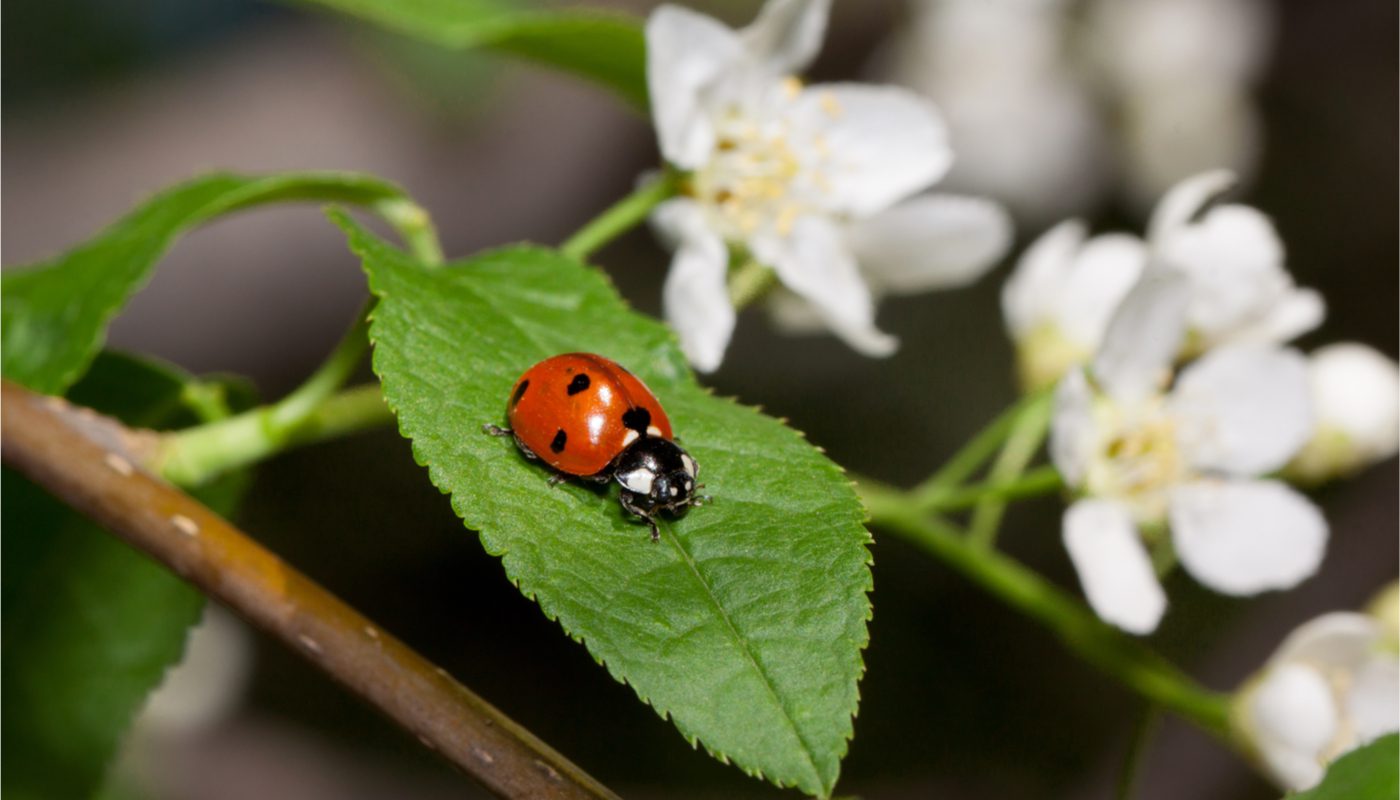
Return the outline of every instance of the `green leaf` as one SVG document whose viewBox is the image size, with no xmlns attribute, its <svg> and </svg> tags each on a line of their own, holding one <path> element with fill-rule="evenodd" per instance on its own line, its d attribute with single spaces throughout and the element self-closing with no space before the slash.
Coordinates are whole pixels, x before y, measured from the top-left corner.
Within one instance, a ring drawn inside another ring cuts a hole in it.
<svg viewBox="0 0 1400 800">
<path fill-rule="evenodd" d="M 388 401 L 421 464 L 490 553 L 501 556 L 509 578 L 645 701 L 722 760 L 810 794 L 829 795 L 851 735 L 869 616 L 870 562 L 861 506 L 844 474 L 796 432 L 756 410 L 714 397 L 695 382 L 670 332 L 661 325 L 629 310 L 602 274 L 552 251 L 528 246 L 503 249 L 431 271 L 340 215 L 338 219 L 362 259 L 379 302 L 372 315 L 373 362 Z M 714 500 L 676 521 L 663 521 L 661 543 L 652 544 L 646 527 L 620 510 L 614 486 L 603 492 L 574 482 L 549 489 L 546 470 L 522 457 L 510 440 L 483 434 L 482 423 L 503 423 L 508 392 L 521 372 L 543 358 L 567 351 L 591 351 L 615 359 L 644 379 L 665 406 L 680 439 L 701 465 L 701 478 Z"/>
<path fill-rule="evenodd" d="M 203 603 L 200 594 L 170 573 L 89 522 L 16 473 L 6 469 L 0 482 L 4 535 L 0 542 L 0 605 L 3 609 L 3 660 L 0 664 L 0 688 L 5 700 L 2 729 L 4 744 L 0 784 L 5 798 L 84 798 L 94 794 L 127 726 L 169 666 L 181 658 L 187 629 L 198 620 Z M 104 353 L 69 395 L 76 402 L 95 407 L 134 425 L 151 427 L 191 420 L 180 400 L 189 379 L 171 368 Z M 206 487 L 198 496 L 221 514 L 232 511 L 247 476 L 239 474 Z"/>
<path fill-rule="evenodd" d="M 0 373 L 43 393 L 60 393 L 80 377 L 102 345 L 107 324 L 144 283 L 154 265 L 180 234 L 217 216 L 260 204 L 294 201 L 318 201 L 373 205 L 401 201 L 403 194 L 394 186 L 368 177 L 338 173 L 291 173 L 261 177 L 218 174 L 198 178 L 160 193 L 87 242 L 53 260 L 5 272 L 0 281 Z"/>
<path fill-rule="evenodd" d="M 298 0 L 303 3 L 323 6 L 447 48 L 483 48 L 517 56 L 581 76 L 611 89 L 639 108 L 647 107 L 645 42 L 639 20 L 629 16 L 596 10 L 570 8 L 555 10 L 532 9 L 528 4 L 506 0 Z"/>
<path fill-rule="evenodd" d="M 1293 800 L 1394 800 L 1400 796 L 1400 735 L 1389 734 L 1344 755 L 1333 763 L 1318 786 L 1306 792 L 1288 796 Z"/>
</svg>

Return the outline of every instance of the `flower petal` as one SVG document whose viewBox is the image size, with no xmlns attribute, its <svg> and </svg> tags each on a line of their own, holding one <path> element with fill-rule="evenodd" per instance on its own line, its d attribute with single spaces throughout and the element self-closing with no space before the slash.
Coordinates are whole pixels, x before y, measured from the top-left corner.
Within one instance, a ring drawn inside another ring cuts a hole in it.
<svg viewBox="0 0 1400 800">
<path fill-rule="evenodd" d="M 1270 219 L 1257 210 L 1243 205 L 1224 205 L 1212 209 L 1194 223 L 1180 227 L 1154 241 L 1154 258 L 1163 265 L 1184 271 L 1192 281 L 1192 300 L 1188 315 L 1191 329 L 1204 339 L 1203 346 L 1242 339 L 1260 339 L 1279 331 L 1321 321 L 1320 298 L 1304 299 L 1298 307 L 1292 278 L 1283 267 L 1285 249 Z"/>
<path fill-rule="evenodd" d="M 1149 225 L 1149 240 L 1155 246 L 1166 236 L 1177 231 L 1188 223 L 1217 198 L 1235 185 L 1237 179 L 1233 172 L 1226 170 L 1212 170 L 1188 178 L 1175 185 L 1163 198 L 1154 210 Z"/>
<path fill-rule="evenodd" d="M 1290 588 L 1314 573 L 1322 561 L 1328 536 L 1328 526 L 1320 511 L 1307 499 L 1279 481 L 1200 481 L 1176 487 L 1171 494 L 1169 514 L 1175 548 L 1184 568 L 1202 583 L 1219 592 L 1232 595 L 1252 595 L 1266 590 Z"/>
<path fill-rule="evenodd" d="M 999 260 L 1011 244 L 1012 228 L 1009 217 L 999 205 L 983 199 L 948 195 L 931 195 L 908 200 L 851 226 L 847 238 L 863 273 L 878 292 L 911 293 L 962 286 L 975 281 Z"/>
<path fill-rule="evenodd" d="M 861 217 L 872 215 L 932 185 L 945 174 L 952 160 L 946 128 L 934 105 L 926 99 L 905 89 L 858 84 L 824 84 L 807 87 L 795 101 L 789 119 L 795 139 L 819 172 L 815 180 L 827 211 Z"/>
<path fill-rule="evenodd" d="M 1024 335 L 1051 318 L 1057 309 L 1054 300 L 1067 280 L 1075 257 L 1087 237 L 1087 227 L 1081 220 L 1067 220 L 1046 231 L 1024 251 L 1002 289 L 1001 306 L 1008 328 L 1014 336 Z"/>
<path fill-rule="evenodd" d="M 831 0 L 767 0 L 755 21 L 740 33 L 750 57 L 761 64 L 771 76 L 780 77 L 803 71 L 818 54 L 826 30 Z"/>
<path fill-rule="evenodd" d="M 1356 673 L 1353 684 L 1345 699 L 1346 709 L 1360 745 L 1386 734 L 1400 730 L 1400 665 L 1393 654 L 1377 654 Z"/>
<path fill-rule="evenodd" d="M 1313 419 L 1306 361 L 1297 351 L 1266 345 L 1233 345 L 1214 350 L 1183 370 L 1169 399 L 1172 414 L 1178 423 L 1177 438 L 1184 457 L 1196 468 L 1244 476 L 1260 475 L 1280 468 L 1306 443 L 1312 432 Z"/>
<path fill-rule="evenodd" d="M 1185 330 L 1185 312 L 1190 298 L 1189 283 L 1175 271 L 1154 272 L 1149 270 L 1124 299 L 1111 320 L 1093 364 L 1095 376 L 1114 399 L 1128 405 L 1133 405 L 1162 388 L 1170 376 L 1170 366 L 1182 342 Z"/>
<path fill-rule="evenodd" d="M 706 90 L 740 65 L 744 57 L 744 49 L 738 34 L 713 18 L 682 7 L 663 5 L 651 14 L 646 24 L 647 76 L 653 121 L 664 159 L 682 168 L 693 169 L 703 164 L 714 145 L 715 132 L 707 110 Z"/>
<path fill-rule="evenodd" d="M 1246 723 L 1256 748 L 1270 770 L 1285 787 L 1292 790 L 1302 790 L 1316 784 L 1322 775 L 1321 756 L 1336 733 L 1339 715 L 1329 686 L 1324 676 L 1317 671 L 1301 664 L 1287 663 L 1269 669 L 1260 684 L 1249 692 Z"/>
<path fill-rule="evenodd" d="M 1097 448 L 1097 427 L 1094 415 L 1094 394 L 1082 369 L 1074 369 L 1063 378 L 1056 389 L 1049 446 L 1052 461 L 1068 486 L 1075 487 L 1083 482 L 1093 454 Z"/>
<path fill-rule="evenodd" d="M 761 236 L 749 242 L 753 254 L 760 262 L 771 266 L 785 286 L 811 303 L 829 328 L 859 352 L 872 357 L 889 356 L 897 347 L 897 339 L 878 330 L 874 324 L 874 305 L 872 297 L 836 224 L 824 218 L 808 216 L 797 219 L 788 237 Z"/>
<path fill-rule="evenodd" d="M 1270 663 L 1300 662 L 1307 663 L 1324 670 L 1356 671 L 1369 659 L 1381 640 L 1382 632 L 1378 621 L 1364 613 L 1348 611 L 1326 613 L 1297 627 L 1283 642 L 1271 658 Z"/>
<path fill-rule="evenodd" d="M 719 367 L 735 326 L 736 314 L 730 301 L 726 283 L 728 254 L 722 239 L 705 224 L 703 212 L 697 204 L 688 200 L 673 200 L 659 206 L 653 213 L 653 222 L 663 236 L 675 242 L 676 249 L 663 291 L 663 306 L 666 319 L 679 336 L 681 347 L 697 370 L 710 373 Z"/>
<path fill-rule="evenodd" d="M 1111 320 L 1125 298 L 1141 278 L 1147 259 L 1146 245 L 1140 238 L 1126 234 L 1103 234 L 1089 239 L 1079 251 L 1065 282 L 1058 292 L 1057 324 L 1068 338 L 1093 350 L 1099 347 Z"/>
<path fill-rule="evenodd" d="M 1238 340 L 1282 343 L 1290 341 L 1318 327 L 1325 318 L 1326 304 L 1320 293 L 1312 289 L 1302 288 L 1293 288 L 1277 301 L 1269 312 L 1254 325 L 1242 330 L 1234 337 Z"/>
<path fill-rule="evenodd" d="M 1102 619 L 1130 633 L 1145 634 L 1155 630 L 1166 608 L 1166 599 L 1128 510 L 1115 503 L 1099 500 L 1079 500 L 1068 509 L 1064 518 L 1064 541 L 1090 604 Z"/>
</svg>

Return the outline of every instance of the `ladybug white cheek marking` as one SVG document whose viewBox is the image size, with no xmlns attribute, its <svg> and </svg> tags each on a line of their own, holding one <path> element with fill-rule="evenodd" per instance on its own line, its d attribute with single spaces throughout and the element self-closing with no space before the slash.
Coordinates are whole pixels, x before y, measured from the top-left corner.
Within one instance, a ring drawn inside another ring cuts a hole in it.
<svg viewBox="0 0 1400 800">
<path fill-rule="evenodd" d="M 654 437 L 661 437 L 661 430 L 656 426 L 652 425 L 647 427 L 647 435 Z"/>
<path fill-rule="evenodd" d="M 683 453 L 681 457 L 685 471 L 692 478 L 696 477 L 698 473 L 698 466 L 692 457 Z"/>
<path fill-rule="evenodd" d="M 625 447 L 633 443 L 640 435 L 634 430 L 628 429 L 624 437 L 623 444 Z"/>
<path fill-rule="evenodd" d="M 650 494 L 655 476 L 646 469 L 639 469 L 620 475 L 618 479 L 620 484 L 630 491 L 641 494 Z"/>
</svg>

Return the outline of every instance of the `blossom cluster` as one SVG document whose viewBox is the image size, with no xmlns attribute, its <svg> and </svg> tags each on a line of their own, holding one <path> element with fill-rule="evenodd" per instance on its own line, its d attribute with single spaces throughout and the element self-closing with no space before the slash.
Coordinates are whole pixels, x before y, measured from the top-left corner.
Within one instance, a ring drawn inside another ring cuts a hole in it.
<svg viewBox="0 0 1400 800">
<path fill-rule="evenodd" d="M 1215 166 L 1250 173 L 1259 153 L 1260 126 L 1251 93 L 1271 46 L 1272 6 L 1260 0 L 911 0 L 912 21 L 878 61 L 878 72 L 935 100 L 946 114 L 960 157 L 947 179 L 950 186 L 999 198 L 1023 220 L 1039 223 L 1090 209 L 1117 183 L 1135 204 L 1145 206 L 1181 178 Z"/>
<path fill-rule="evenodd" d="M 1320 569 L 1330 532 L 1322 512 L 1300 489 L 1355 472 L 1400 450 L 1400 365 L 1365 345 L 1338 342 L 1306 356 L 1289 343 L 1321 325 L 1326 309 L 1319 292 L 1297 285 L 1285 264 L 1285 245 L 1268 216 L 1248 205 L 1220 201 L 1237 183 L 1234 170 L 1214 169 L 1185 177 L 1163 193 L 1143 234 L 1091 234 L 1078 219 L 1052 226 L 1022 253 L 1002 289 L 1001 303 L 1024 390 L 1055 396 L 1048 452 L 1071 497 L 1062 521 L 1062 538 L 1091 608 L 1105 621 L 1135 635 L 1153 632 L 1168 609 L 1161 577 L 1178 567 L 1217 593 L 1240 596 L 1291 588 Z M 854 84 L 804 84 L 794 76 L 814 59 L 826 27 L 830 0 L 768 0 L 754 23 L 737 31 L 696 12 L 664 5 L 647 22 L 648 78 L 660 150 L 684 189 L 655 209 L 651 223 L 674 254 L 664 291 L 665 312 L 691 362 L 703 372 L 719 367 L 736 325 L 736 277 L 756 268 L 774 284 L 763 296 L 781 326 L 830 330 L 866 356 L 889 355 L 897 341 L 874 324 L 880 296 L 962 286 L 980 277 L 1008 251 L 1012 237 L 1009 216 L 994 201 L 926 192 L 954 163 L 948 128 L 929 99 L 905 89 Z M 1271 774 L 1290 789 L 1312 785 L 1335 755 L 1396 727 L 1396 625 L 1339 613 L 1302 627 L 1240 696 L 1239 727 Z M 945 46 L 920 55 L 946 72 L 971 71 L 939 88 L 998 119 L 995 88 L 1016 84 L 1053 116 L 1045 125 L 1007 125 L 961 142 L 974 153 L 1031 126 L 1034 169 L 1013 171 L 1026 182 L 1067 162 L 1034 149 L 1080 125 L 1071 118 L 1083 100 L 1058 67 L 1055 36 L 1066 10 L 1056 1 L 940 0 L 922 22 Z M 1218 19 L 1221 3 L 1130 0 L 1090 4 L 1127 111 L 1154 125 L 1178 125 L 1205 107 L 1232 116 L 1235 97 L 1198 97 L 1203 86 L 1243 87 L 1256 59 L 1219 44 L 1233 32 L 1260 27 L 1245 2 L 1198 48 L 1202 19 Z M 1025 68 L 1014 75 L 973 45 L 990 31 L 1009 37 Z M 1017 202 L 998 180 L 975 181 L 1001 199 Z M 1204 69 L 1234 77 L 1187 79 Z M 1150 86 L 1150 103 L 1133 93 Z"/>
</svg>

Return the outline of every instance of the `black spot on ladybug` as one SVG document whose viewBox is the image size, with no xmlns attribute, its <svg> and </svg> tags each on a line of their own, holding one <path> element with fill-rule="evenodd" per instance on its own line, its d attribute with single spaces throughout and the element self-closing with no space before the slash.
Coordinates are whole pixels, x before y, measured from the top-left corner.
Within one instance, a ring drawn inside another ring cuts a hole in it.
<svg viewBox="0 0 1400 800">
<path fill-rule="evenodd" d="M 567 387 L 567 393 L 570 397 L 588 389 L 591 384 L 590 379 L 587 374 L 580 373 L 574 377 Z"/>
<path fill-rule="evenodd" d="M 529 386 L 529 381 L 528 379 L 521 382 L 515 390 L 510 401 L 510 405 L 512 408 L 519 403 Z"/>
<path fill-rule="evenodd" d="M 632 407 L 622 415 L 622 423 L 627 428 L 636 431 L 640 434 L 645 435 L 651 423 L 651 416 L 648 410 L 642 407 Z"/>
<path fill-rule="evenodd" d="M 562 452 L 566 446 L 567 438 L 567 434 L 563 429 L 559 429 L 550 444 L 550 449 L 557 454 Z"/>
</svg>

